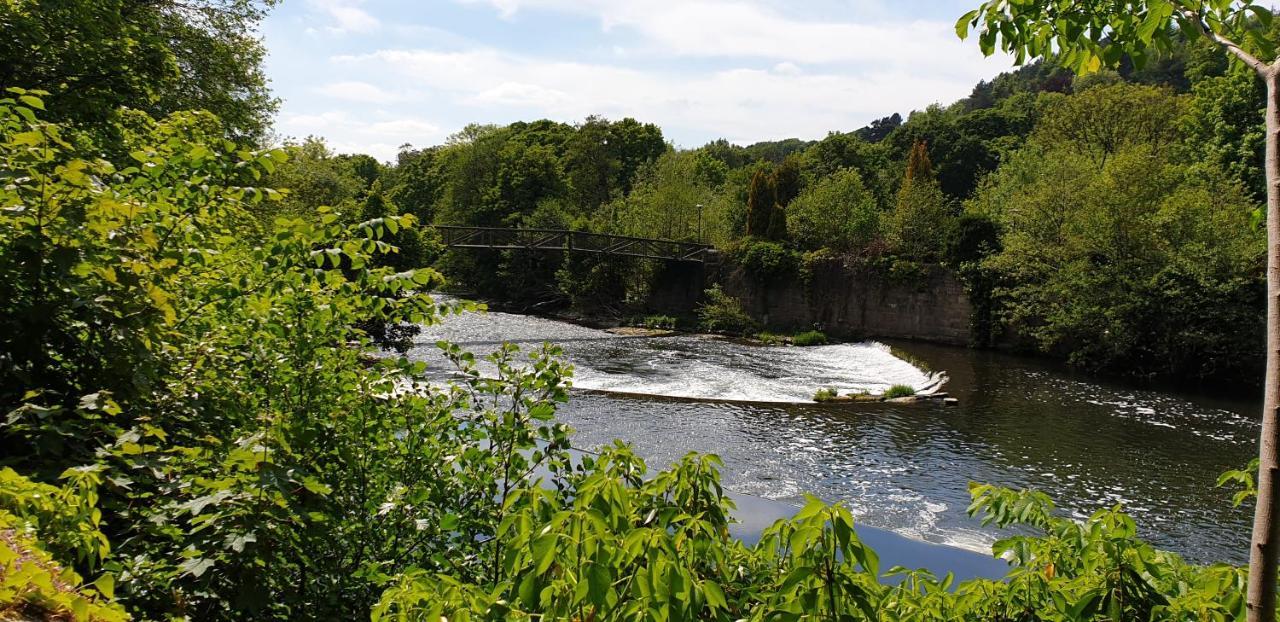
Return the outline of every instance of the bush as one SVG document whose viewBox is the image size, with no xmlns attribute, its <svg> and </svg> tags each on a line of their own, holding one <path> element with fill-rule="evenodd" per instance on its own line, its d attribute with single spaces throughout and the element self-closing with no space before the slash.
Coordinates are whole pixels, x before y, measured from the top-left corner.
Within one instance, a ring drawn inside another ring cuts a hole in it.
<svg viewBox="0 0 1280 622">
<path fill-rule="evenodd" d="M 698 308 L 698 313 L 701 329 L 708 332 L 723 332 L 735 334 L 747 334 L 752 332 L 757 323 L 742 309 L 740 301 L 726 294 L 717 283 L 712 288 L 705 290 L 704 294 L 706 299 Z"/>
<path fill-rule="evenodd" d="M 956 219 L 953 226 L 948 228 L 944 246 L 943 259 L 949 266 L 958 267 L 966 263 L 979 261 L 994 253 L 998 253 L 1001 249 L 998 225 L 990 218 L 982 214 L 964 213 Z"/>
<path fill-rule="evenodd" d="M 737 243 L 726 249 L 728 258 L 741 267 L 750 275 L 760 282 L 768 282 L 796 275 L 800 264 L 799 254 L 786 248 L 781 243 L 748 238 Z"/>
<path fill-rule="evenodd" d="M 883 397 L 886 399 L 891 399 L 903 397 L 910 397 L 916 395 L 916 390 L 912 387 L 908 385 L 899 384 L 892 386 L 884 392 Z"/>
<path fill-rule="evenodd" d="M 831 388 L 822 388 L 817 391 L 812 399 L 816 402 L 822 403 L 831 401 L 838 397 L 838 391 Z"/>
<path fill-rule="evenodd" d="M 693 620 L 819 620 L 948 622 L 954 620 L 1231 620 L 1244 616 L 1244 570 L 1224 565 L 1195 567 L 1138 539 L 1134 522 L 1117 508 L 1100 510 L 1081 523 L 1061 517 L 1043 494 L 972 484 L 970 514 L 1016 534 L 997 541 L 992 551 L 1007 556 L 1012 567 L 1004 580 L 975 579 L 956 585 L 950 576 L 941 579 L 924 570 L 881 569 L 876 553 L 859 539 L 850 510 L 810 497 L 796 515 L 767 527 L 756 545 L 748 547 L 728 534 L 729 500 L 723 495 L 715 457 L 687 455 L 670 469 L 645 479 L 643 464 L 623 446 L 613 446 L 587 465 L 572 495 L 536 487 L 528 487 L 497 540 L 504 551 L 490 576 L 477 582 L 440 569 L 414 569 L 393 579 L 373 611 L 373 620 L 576 620 L 618 621 L 638 619 Z"/>
<path fill-rule="evenodd" d="M 643 318 L 641 322 L 641 326 L 652 329 L 659 329 L 672 330 L 676 329 L 678 322 L 675 317 L 664 315 L 650 315 Z"/>
<path fill-rule="evenodd" d="M 829 248 L 843 252 L 860 250 L 876 238 L 880 227 L 880 211 L 874 197 L 864 188 L 860 173 L 856 169 L 845 168 L 818 182 L 814 187 L 807 189 L 786 208 L 789 234 L 800 248 L 810 250 Z"/>
<path fill-rule="evenodd" d="M 755 338 L 764 345 L 774 346 L 785 345 L 788 339 L 785 336 L 766 331 L 755 334 Z"/>
<path fill-rule="evenodd" d="M 796 346 L 808 346 L 823 345 L 828 343 L 828 339 L 824 332 L 815 330 L 811 330 L 795 334 L 791 340 L 792 344 Z"/>
</svg>

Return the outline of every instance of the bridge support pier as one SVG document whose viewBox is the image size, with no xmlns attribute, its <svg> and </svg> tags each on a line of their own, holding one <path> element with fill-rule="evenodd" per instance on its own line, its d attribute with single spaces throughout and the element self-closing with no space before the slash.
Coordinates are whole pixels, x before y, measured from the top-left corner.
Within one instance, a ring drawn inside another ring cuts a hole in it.
<svg viewBox="0 0 1280 622">
<path fill-rule="evenodd" d="M 694 316 L 702 300 L 703 292 L 707 287 L 707 278 L 711 272 L 706 264 L 701 262 L 666 262 L 658 274 L 646 307 L 649 313 L 679 316 Z"/>
</svg>

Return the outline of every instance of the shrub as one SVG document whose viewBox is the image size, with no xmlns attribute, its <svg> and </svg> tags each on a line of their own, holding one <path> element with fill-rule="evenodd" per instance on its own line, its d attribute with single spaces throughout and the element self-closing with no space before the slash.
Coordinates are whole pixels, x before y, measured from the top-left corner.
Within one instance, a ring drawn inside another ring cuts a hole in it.
<svg viewBox="0 0 1280 622">
<path fill-rule="evenodd" d="M 1244 617 L 1244 570 L 1224 565 L 1194 566 L 1137 538 L 1135 522 L 1116 507 L 1099 511 L 1081 522 L 1061 517 L 1044 494 L 973 484 L 969 514 L 1015 534 L 997 541 L 992 551 L 1007 556 L 1012 567 L 1003 580 L 975 579 L 958 584 L 923 570 L 881 569 L 876 553 L 859 539 L 850 510 L 810 497 L 794 517 L 774 522 L 750 548 L 727 533 L 729 500 L 723 495 L 715 457 L 688 455 L 670 469 L 645 479 L 643 463 L 622 446 L 613 446 L 589 464 L 572 495 L 530 486 L 497 539 L 506 552 L 487 579 L 473 580 L 435 569 L 410 570 L 392 580 L 373 612 L 373 620 L 593 620 L 608 622 L 638 619 L 693 620 L 861 620 L 939 622 L 958 620 L 1230 620 Z"/>
<path fill-rule="evenodd" d="M 812 399 L 816 402 L 822 403 L 831 401 L 838 397 L 838 391 L 831 388 L 822 388 L 817 391 Z"/>
<path fill-rule="evenodd" d="M 710 332 L 724 332 L 736 334 L 746 334 L 752 332 L 757 323 L 742 309 L 740 301 L 727 294 L 717 284 L 704 292 L 706 300 L 699 306 L 698 313 L 701 329 Z"/>
<path fill-rule="evenodd" d="M 847 168 L 836 172 L 805 191 L 787 207 L 787 224 L 792 238 L 800 248 L 812 250 L 828 247 L 840 251 L 858 251 L 877 237 L 880 226 L 880 211 L 875 199 L 864 187 L 860 173 L 855 169 Z"/>
<path fill-rule="evenodd" d="M 728 258 L 740 266 L 749 274 L 760 282 L 768 282 L 796 275 L 799 269 L 800 259 L 799 254 L 786 248 L 780 243 L 749 238 L 736 243 L 727 249 Z"/>
<path fill-rule="evenodd" d="M 912 386 L 901 384 L 892 386 L 884 392 L 883 397 L 886 399 L 890 399 L 904 397 L 910 397 L 916 395 L 916 391 Z"/>
<path fill-rule="evenodd" d="M 678 322 L 676 318 L 668 315 L 650 315 L 643 318 L 641 325 L 646 328 L 657 329 L 674 330 L 677 326 Z"/>
<path fill-rule="evenodd" d="M 823 345 L 828 343 L 828 339 L 824 332 L 816 330 L 804 331 L 793 336 L 791 341 L 793 345 L 800 346 L 806 346 Z"/>
<path fill-rule="evenodd" d="M 785 336 L 766 331 L 755 334 L 755 339 L 765 345 L 774 346 L 783 345 L 787 342 Z"/>
<path fill-rule="evenodd" d="M 958 267 L 966 263 L 979 261 L 991 254 L 1001 251 L 998 225 L 986 215 L 975 213 L 964 213 L 956 219 L 954 225 L 946 230 L 947 236 L 944 242 L 943 260 L 952 267 Z"/>
</svg>

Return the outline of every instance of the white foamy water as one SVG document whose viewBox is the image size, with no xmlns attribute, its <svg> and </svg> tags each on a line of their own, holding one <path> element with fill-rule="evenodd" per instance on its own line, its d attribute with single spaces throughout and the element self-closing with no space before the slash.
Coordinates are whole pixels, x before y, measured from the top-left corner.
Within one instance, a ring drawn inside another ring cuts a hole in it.
<svg viewBox="0 0 1280 622">
<path fill-rule="evenodd" d="M 921 393 L 935 392 L 945 380 L 945 375 L 926 372 L 893 355 L 888 346 L 874 342 L 805 347 L 769 347 L 752 345 L 706 335 L 678 335 L 662 337 L 634 337 L 533 317 L 494 312 L 457 315 L 424 330 L 414 355 L 427 361 L 435 340 L 448 340 L 481 356 L 505 341 L 515 343 L 528 350 L 538 347 L 550 334 L 564 350 L 567 360 L 574 365 L 574 388 L 681 398 L 738 401 L 794 403 L 811 402 L 818 389 L 831 388 L 842 394 L 865 391 L 876 395 L 897 384 L 909 385 Z"/>
</svg>

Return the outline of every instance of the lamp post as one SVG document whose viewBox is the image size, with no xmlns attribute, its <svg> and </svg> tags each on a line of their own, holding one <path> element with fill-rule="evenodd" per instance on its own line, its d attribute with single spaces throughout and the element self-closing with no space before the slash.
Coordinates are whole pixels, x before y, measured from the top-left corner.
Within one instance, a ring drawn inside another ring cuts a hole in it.
<svg viewBox="0 0 1280 622">
<path fill-rule="evenodd" d="M 703 243 L 702 242 L 702 214 L 703 206 L 701 203 L 695 205 L 698 211 L 697 239 L 699 244 Z"/>
</svg>

